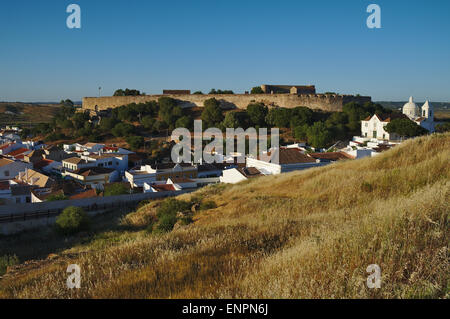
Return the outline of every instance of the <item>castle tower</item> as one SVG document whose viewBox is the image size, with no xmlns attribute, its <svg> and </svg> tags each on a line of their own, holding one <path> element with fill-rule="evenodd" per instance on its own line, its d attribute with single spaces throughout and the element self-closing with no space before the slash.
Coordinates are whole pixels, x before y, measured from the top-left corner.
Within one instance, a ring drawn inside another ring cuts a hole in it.
<svg viewBox="0 0 450 319">
<path fill-rule="evenodd" d="M 424 104 L 421 109 L 422 111 L 421 116 L 425 118 L 433 120 L 434 116 L 434 108 L 430 105 L 428 99 Z"/>
</svg>

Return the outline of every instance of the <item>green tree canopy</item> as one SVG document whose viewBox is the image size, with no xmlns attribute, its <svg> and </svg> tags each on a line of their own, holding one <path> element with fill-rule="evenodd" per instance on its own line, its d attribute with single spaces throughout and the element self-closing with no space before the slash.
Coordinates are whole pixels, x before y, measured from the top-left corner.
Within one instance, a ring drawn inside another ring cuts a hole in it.
<svg viewBox="0 0 450 319">
<path fill-rule="evenodd" d="M 307 129 L 307 135 L 308 143 L 315 148 L 322 148 L 328 146 L 332 141 L 332 135 L 330 131 L 323 122 L 315 122 L 314 124 Z"/>
<path fill-rule="evenodd" d="M 249 116 L 251 124 L 254 126 L 265 127 L 266 125 L 266 117 L 268 113 L 268 108 L 262 103 L 252 103 L 254 104 L 249 104 L 247 107 L 247 112 Z"/>
<path fill-rule="evenodd" d="M 388 123 L 384 128 L 386 132 L 390 133 L 394 133 L 400 136 L 405 137 L 412 137 L 426 134 L 428 131 L 419 125 L 407 118 L 397 118 Z"/>
<path fill-rule="evenodd" d="M 224 119 L 222 111 L 220 107 L 220 103 L 214 98 L 212 98 L 207 100 L 204 103 L 204 109 L 201 115 L 201 118 L 204 123 L 205 127 L 211 127 L 215 126 L 220 123 Z"/>
<path fill-rule="evenodd" d="M 260 86 L 255 86 L 257 87 L 253 87 L 251 90 L 251 94 L 264 94 L 264 92 Z"/>
</svg>

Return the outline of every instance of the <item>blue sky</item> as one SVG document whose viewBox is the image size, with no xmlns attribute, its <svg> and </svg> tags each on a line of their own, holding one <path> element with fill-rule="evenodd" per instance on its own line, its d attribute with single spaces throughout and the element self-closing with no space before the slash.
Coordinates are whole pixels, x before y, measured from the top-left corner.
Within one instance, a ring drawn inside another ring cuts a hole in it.
<svg viewBox="0 0 450 319">
<path fill-rule="evenodd" d="M 260 84 L 315 84 L 319 92 L 332 91 L 341 93 L 371 95 L 374 100 L 405 100 L 412 94 L 417 100 L 450 101 L 450 1 L 363 0 L 327 1 L 204 0 L 166 1 L 134 0 L 35 0 L 0 1 L 0 101 L 58 101 L 63 98 L 79 100 L 84 96 L 97 96 L 99 85 L 103 88 L 102 95 L 112 95 L 116 88 L 136 88 L 149 94 L 159 93 L 164 89 L 187 89 L 208 91 L 212 88 L 242 92 Z M 66 25 L 66 7 L 72 3 L 80 4 L 82 12 L 82 29 L 69 30 Z M 366 8 L 371 2 L 381 6 L 382 29 L 368 29 Z"/>
</svg>

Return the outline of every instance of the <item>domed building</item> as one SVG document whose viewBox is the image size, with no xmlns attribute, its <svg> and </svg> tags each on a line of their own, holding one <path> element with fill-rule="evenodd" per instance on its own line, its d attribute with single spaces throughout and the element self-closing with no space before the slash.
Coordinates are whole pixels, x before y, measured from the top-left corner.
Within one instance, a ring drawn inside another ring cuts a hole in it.
<svg viewBox="0 0 450 319">
<path fill-rule="evenodd" d="M 434 108 L 430 104 L 428 99 L 420 109 L 413 100 L 413 97 L 410 97 L 408 102 L 403 106 L 402 112 L 410 119 L 426 129 L 431 132 L 435 131 L 434 124 L 435 126 L 434 119 Z"/>
<path fill-rule="evenodd" d="M 402 110 L 403 114 L 407 115 L 411 120 L 413 120 L 418 117 L 420 116 L 420 112 L 419 108 L 413 100 L 413 99 L 412 95 L 409 99 L 409 101 L 405 104 L 404 105 Z"/>
</svg>

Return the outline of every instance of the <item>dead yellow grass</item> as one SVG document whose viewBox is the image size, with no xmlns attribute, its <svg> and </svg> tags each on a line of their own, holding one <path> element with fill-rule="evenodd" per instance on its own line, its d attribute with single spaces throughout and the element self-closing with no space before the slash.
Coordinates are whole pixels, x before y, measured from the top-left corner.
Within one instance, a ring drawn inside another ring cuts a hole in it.
<svg viewBox="0 0 450 319">
<path fill-rule="evenodd" d="M 215 201 L 218 207 L 195 216 L 195 223 L 162 236 L 148 235 L 142 229 L 154 215 L 157 203 L 153 203 L 124 218 L 121 223 L 129 227 L 127 232 L 111 235 L 112 244 L 104 245 L 87 244 L 83 247 L 75 247 L 54 262 L 46 263 L 39 269 L 20 272 L 0 280 L 0 296 L 24 298 L 64 298 L 73 297 L 96 298 L 384 298 L 448 298 L 449 280 L 449 185 L 450 134 L 440 134 L 411 140 L 377 157 L 335 164 L 322 168 L 251 180 L 237 185 L 208 187 L 193 194 L 180 197 L 201 196 Z M 82 288 L 76 292 L 65 288 L 66 268 L 69 263 L 78 263 L 82 270 Z M 382 269 L 382 289 L 368 289 L 366 285 L 366 266 L 377 263 Z"/>
</svg>

